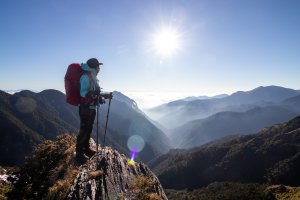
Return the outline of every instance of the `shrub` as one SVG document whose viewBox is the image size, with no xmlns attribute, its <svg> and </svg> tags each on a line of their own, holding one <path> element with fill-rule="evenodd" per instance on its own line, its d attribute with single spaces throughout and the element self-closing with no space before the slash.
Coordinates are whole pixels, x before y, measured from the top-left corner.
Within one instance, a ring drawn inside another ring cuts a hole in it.
<svg viewBox="0 0 300 200">
<path fill-rule="evenodd" d="M 72 184 L 77 173 L 78 169 L 74 162 L 73 153 L 75 150 L 76 137 L 66 134 L 57 137 L 55 141 L 48 140 L 37 146 L 30 157 L 26 158 L 26 162 L 20 173 L 20 178 L 15 187 L 8 195 L 11 199 L 64 199 L 69 191 Z"/>
<path fill-rule="evenodd" d="M 139 176 L 135 178 L 130 182 L 129 189 L 130 190 L 132 199 L 139 200 L 161 200 L 162 198 L 158 195 L 156 194 L 155 187 L 155 182 L 150 177 L 144 176 Z"/>
</svg>

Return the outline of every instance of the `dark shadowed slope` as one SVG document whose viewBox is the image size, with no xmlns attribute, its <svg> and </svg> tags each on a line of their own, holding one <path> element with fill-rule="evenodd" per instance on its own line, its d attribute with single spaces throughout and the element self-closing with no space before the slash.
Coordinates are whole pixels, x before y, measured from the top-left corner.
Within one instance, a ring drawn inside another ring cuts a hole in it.
<svg viewBox="0 0 300 200">
<path fill-rule="evenodd" d="M 190 188 L 198 188 L 209 184 L 216 181 L 227 181 L 240 182 L 244 183 L 249 182 L 281 184 L 296 186 L 300 185 L 300 116 L 288 122 L 289 123 L 275 125 L 262 129 L 258 134 L 243 136 L 237 136 L 235 138 L 219 142 L 205 147 L 182 151 L 178 150 L 163 156 L 164 159 L 158 158 L 152 161 L 149 165 L 158 176 L 162 184 L 166 188 L 173 188 L 177 189 Z"/>
<path fill-rule="evenodd" d="M 10 152 L 12 156 L 1 156 L 0 165 L 6 165 L 21 164 L 24 160 L 24 156 L 31 152 L 35 145 L 39 143 L 44 139 L 53 139 L 57 136 L 66 133 L 72 133 L 77 135 L 79 124 L 78 107 L 69 105 L 65 101 L 65 94 L 56 90 L 45 90 L 39 93 L 35 93 L 30 91 L 21 91 L 13 95 L 0 91 L 0 118 L 1 116 L 0 132 L 2 137 L 1 142 L 2 152 Z M 111 146 L 124 153 L 131 154 L 127 146 L 127 140 L 132 135 L 140 135 L 145 140 L 145 147 L 143 151 L 139 153 L 137 158 L 146 162 L 158 155 L 167 152 L 170 147 L 168 139 L 163 132 L 150 122 L 138 108 L 134 101 L 118 92 L 114 92 L 114 98 L 111 104 L 111 109 L 109 119 L 106 141 L 106 145 Z M 106 121 L 107 108 L 108 102 L 100 108 L 99 125 L 99 143 L 103 145 L 104 133 L 104 125 Z M 95 122 L 93 137 L 96 138 L 96 124 Z"/>
</svg>

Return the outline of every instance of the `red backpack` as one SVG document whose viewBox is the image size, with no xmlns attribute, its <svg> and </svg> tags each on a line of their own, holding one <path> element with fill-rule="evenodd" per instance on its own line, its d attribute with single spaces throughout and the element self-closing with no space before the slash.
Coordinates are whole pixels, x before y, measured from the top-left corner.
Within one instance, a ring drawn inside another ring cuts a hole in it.
<svg viewBox="0 0 300 200">
<path fill-rule="evenodd" d="M 69 65 L 64 79 L 65 83 L 66 101 L 68 103 L 72 105 L 77 106 L 80 104 L 80 98 L 81 100 L 80 93 L 80 78 L 85 72 L 85 71 L 81 69 L 81 65 L 77 63 L 74 63 Z"/>
</svg>

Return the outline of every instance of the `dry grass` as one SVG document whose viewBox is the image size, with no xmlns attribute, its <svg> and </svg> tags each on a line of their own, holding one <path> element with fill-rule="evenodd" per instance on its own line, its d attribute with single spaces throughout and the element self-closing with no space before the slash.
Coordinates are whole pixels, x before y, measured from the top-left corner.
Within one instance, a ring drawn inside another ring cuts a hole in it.
<svg viewBox="0 0 300 200">
<path fill-rule="evenodd" d="M 103 171 L 99 170 L 95 170 L 97 171 L 89 172 L 88 173 L 88 179 L 95 179 L 102 176 L 103 175 Z"/>
<path fill-rule="evenodd" d="M 26 158 L 25 166 L 21 168 L 19 181 L 8 195 L 12 199 L 65 199 L 68 194 L 78 172 L 78 167 L 75 163 L 74 154 L 75 151 L 76 137 L 71 135 L 66 134 L 58 136 L 55 141 L 48 140 L 38 145 L 30 157 Z"/>
<path fill-rule="evenodd" d="M 133 200 L 160 200 L 162 199 L 159 195 L 155 193 L 155 182 L 149 177 L 143 176 L 139 176 L 135 178 L 130 182 L 129 189 L 131 193 L 131 196 Z"/>
<path fill-rule="evenodd" d="M 0 200 L 5 200 L 7 199 L 6 194 L 7 192 L 11 191 L 13 186 L 11 185 L 13 184 L 6 183 L 2 182 L 4 183 L 0 183 Z"/>
<path fill-rule="evenodd" d="M 293 187 L 281 185 L 274 185 L 267 188 L 267 189 L 272 192 L 275 196 L 277 200 L 300 200 L 300 187 Z"/>
<path fill-rule="evenodd" d="M 50 200 L 64 199 L 67 197 L 68 193 L 70 190 L 76 176 L 78 172 L 78 167 L 75 165 L 73 153 L 75 150 L 75 145 L 73 145 L 67 149 L 64 153 L 64 155 L 65 159 L 63 159 L 58 163 L 56 168 L 54 168 L 51 172 L 52 174 L 50 178 L 54 183 L 50 188 L 49 187 L 48 193 L 45 199 Z"/>
</svg>

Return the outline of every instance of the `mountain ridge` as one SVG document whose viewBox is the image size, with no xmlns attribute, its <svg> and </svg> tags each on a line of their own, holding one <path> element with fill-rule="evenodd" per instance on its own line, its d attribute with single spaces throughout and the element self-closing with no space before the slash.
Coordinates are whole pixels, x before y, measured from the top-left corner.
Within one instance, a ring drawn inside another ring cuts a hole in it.
<svg viewBox="0 0 300 200">
<path fill-rule="evenodd" d="M 245 183 L 260 183 L 283 184 L 294 186 L 299 186 L 300 175 L 299 171 L 300 163 L 300 115 L 286 123 L 279 124 L 264 128 L 256 134 L 241 136 L 236 136 L 207 146 L 199 147 L 187 150 L 177 150 L 157 158 L 149 163 L 150 168 L 156 173 L 164 188 L 182 189 L 187 188 L 198 188 L 209 184 L 216 181 L 220 182 L 225 181 Z"/>
<path fill-rule="evenodd" d="M 256 107 L 252 109 L 245 112 L 232 112 L 230 111 L 220 112 L 209 117 L 204 119 L 194 120 L 189 122 L 178 128 L 174 130 L 171 138 L 174 144 L 177 144 L 177 147 L 182 148 L 189 148 L 193 147 L 200 146 L 206 143 L 225 136 L 240 134 L 250 134 L 258 131 L 263 128 L 274 124 L 279 123 L 285 122 L 295 117 L 300 114 L 283 107 L 272 105 L 274 106 L 260 107 Z"/>
<path fill-rule="evenodd" d="M 278 86 L 269 86 L 263 87 L 261 86 L 249 91 L 239 91 L 232 94 L 226 97 L 217 99 L 210 99 L 198 100 L 190 101 L 178 100 L 150 109 L 146 112 L 151 118 L 160 122 L 164 126 L 169 129 L 174 129 L 172 128 L 178 127 L 189 121 L 197 119 L 203 119 L 219 112 L 226 111 L 246 111 L 253 108 L 257 106 L 264 106 L 271 105 L 300 94 L 298 90 L 296 90 L 282 87 Z"/>
<path fill-rule="evenodd" d="M 11 152 L 12 158 L 8 159 L 8 156 L 1 156 L 0 165 L 21 165 L 24 161 L 24 157 L 39 143 L 46 139 L 54 139 L 59 135 L 66 133 L 76 134 L 78 131 L 79 123 L 78 108 L 74 106 L 68 105 L 65 101 L 65 96 L 62 92 L 52 89 L 48 89 L 37 93 L 27 90 L 18 92 L 13 95 L 0 91 L 0 116 L 3 120 L 4 125 L 0 125 L 0 129 L 2 133 L 1 148 L 1 152 Z M 145 150 L 138 155 L 137 160 L 141 159 L 146 161 L 151 159 L 155 156 L 168 151 L 169 147 L 168 140 L 162 131 L 153 125 L 138 108 L 130 99 L 123 95 L 123 101 L 118 101 L 115 97 L 112 101 L 110 116 L 107 133 L 106 143 L 124 153 L 129 154 L 130 152 L 127 146 L 127 140 L 133 133 L 143 136 L 139 131 L 142 126 L 145 130 Z M 104 129 L 107 111 L 107 103 L 101 106 L 99 114 L 99 142 L 103 144 Z M 11 131 L 15 131 L 20 141 L 24 147 L 20 149 L 17 147 L 17 143 L 13 141 Z M 119 119 L 120 124 L 114 123 L 114 119 Z M 95 126 L 92 136 L 96 138 Z M 126 129 L 121 129 L 122 123 L 127 125 L 122 127 Z M 116 95 L 116 97 L 121 96 L 121 93 Z M 20 128 L 15 130 L 15 126 Z M 34 139 L 38 134 L 38 139 Z M 15 162 L 12 161 L 15 156 Z M 94 124 L 96 127 L 96 120 Z"/>
</svg>

